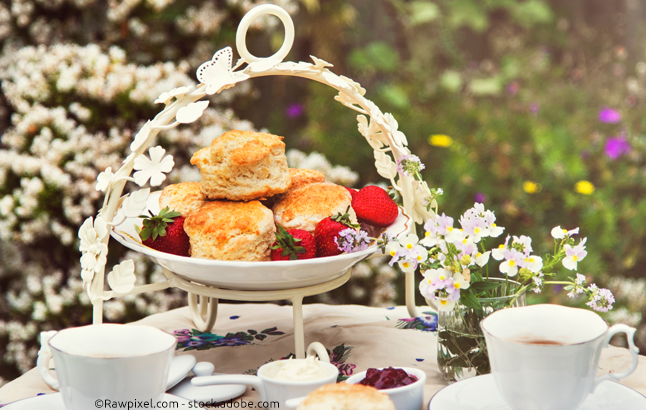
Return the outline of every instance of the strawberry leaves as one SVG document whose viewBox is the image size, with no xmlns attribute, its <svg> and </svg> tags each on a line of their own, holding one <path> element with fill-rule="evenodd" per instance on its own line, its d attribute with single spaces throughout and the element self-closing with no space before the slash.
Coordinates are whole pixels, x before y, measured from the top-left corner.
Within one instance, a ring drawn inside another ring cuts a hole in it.
<svg viewBox="0 0 646 410">
<path fill-rule="evenodd" d="M 282 249 L 283 251 L 281 255 L 282 257 L 289 256 L 291 260 L 298 260 L 298 254 L 305 254 L 307 251 L 305 247 L 298 245 L 302 240 L 298 238 L 295 238 L 289 233 L 281 226 L 277 225 L 278 230 L 275 234 L 276 238 L 276 243 L 270 248 L 273 250 Z"/>
<path fill-rule="evenodd" d="M 154 215 L 150 210 L 149 212 L 150 216 L 146 215 L 141 215 L 140 218 L 143 218 L 143 228 L 138 229 L 139 237 L 144 241 L 152 237 L 153 241 L 160 237 L 166 236 L 166 229 L 168 224 L 174 222 L 174 219 L 182 215 L 176 211 L 172 211 L 167 207 L 160 211 L 158 215 Z"/>
</svg>

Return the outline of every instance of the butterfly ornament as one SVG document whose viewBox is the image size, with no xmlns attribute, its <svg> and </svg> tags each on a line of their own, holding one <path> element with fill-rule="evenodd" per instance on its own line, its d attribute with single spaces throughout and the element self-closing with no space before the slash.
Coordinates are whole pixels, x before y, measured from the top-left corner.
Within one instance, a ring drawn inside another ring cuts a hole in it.
<svg viewBox="0 0 646 410">
<path fill-rule="evenodd" d="M 248 74 L 241 73 L 232 71 L 232 64 L 233 56 L 231 47 L 227 47 L 215 53 L 211 61 L 208 61 L 199 66 L 197 70 L 197 77 L 200 82 L 206 85 L 206 94 L 211 95 L 219 92 L 249 78 Z"/>
</svg>

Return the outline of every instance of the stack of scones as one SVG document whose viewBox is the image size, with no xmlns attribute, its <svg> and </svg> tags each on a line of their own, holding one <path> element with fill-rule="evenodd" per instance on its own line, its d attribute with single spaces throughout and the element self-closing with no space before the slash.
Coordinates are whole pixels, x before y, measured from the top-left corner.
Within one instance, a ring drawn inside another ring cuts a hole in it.
<svg viewBox="0 0 646 410">
<path fill-rule="evenodd" d="M 167 186 L 159 198 L 160 209 L 167 207 L 179 212 L 185 217 L 184 228 L 190 239 L 190 257 L 235 261 L 270 261 L 270 248 L 275 239 L 276 223 L 287 229 L 304 229 L 312 234 L 317 223 L 325 218 L 350 209 L 351 218 L 356 220 L 351 207 L 352 196 L 345 187 L 326 182 L 323 174 L 314 170 L 288 168 L 283 137 L 265 133 L 235 130 L 227 132 L 212 141 L 211 145 L 196 152 L 190 162 L 199 168 L 202 182 L 184 182 Z"/>
</svg>

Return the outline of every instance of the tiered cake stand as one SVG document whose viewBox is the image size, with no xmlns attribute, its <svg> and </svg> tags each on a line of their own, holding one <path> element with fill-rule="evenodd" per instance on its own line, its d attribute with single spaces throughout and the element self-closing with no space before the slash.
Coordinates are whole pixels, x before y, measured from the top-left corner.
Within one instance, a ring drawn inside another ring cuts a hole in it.
<svg viewBox="0 0 646 410">
<path fill-rule="evenodd" d="M 180 87 L 162 94 L 156 101 L 166 106 L 153 120 L 148 121 L 136 135 L 130 147 L 131 153 L 115 173 L 109 167 L 97 177 L 97 189 L 105 192 L 104 204 L 96 217 L 87 219 L 80 228 L 82 278 L 93 305 L 93 323 L 102 323 L 104 301 L 112 298 L 175 287 L 187 292 L 192 319 L 199 330 L 206 331 L 214 327 L 219 299 L 246 301 L 291 300 L 293 308 L 296 357 L 305 356 L 302 303 L 304 297 L 323 293 L 342 286 L 350 278 L 352 266 L 376 252 L 376 244 L 363 251 L 330 257 L 296 261 L 242 262 L 220 261 L 183 257 L 160 252 L 142 245 L 133 226 L 142 224 L 138 216 L 150 210 L 157 213 L 159 192 L 151 192 L 151 187 L 159 187 L 174 164 L 172 157 L 159 146 L 149 148 L 158 132 L 198 120 L 210 101 L 197 101 L 251 78 L 272 75 L 284 75 L 306 78 L 326 84 L 340 92 L 334 99 L 358 112 L 359 130 L 374 150 L 375 164 L 380 175 L 389 180 L 404 200 L 399 217 L 387 230 L 388 235 L 402 237 L 413 231 L 415 224 L 434 217 L 435 200 L 427 185 L 397 168 L 399 161 L 410 154 L 405 137 L 392 115 L 382 113 L 375 104 L 363 97 L 365 89 L 349 78 L 332 73 L 328 68 L 331 64 L 312 56 L 313 63 L 301 62 L 283 62 L 294 41 L 294 25 L 287 12 L 275 5 L 260 5 L 244 15 L 237 32 L 236 45 L 241 57 L 233 67 L 231 47 L 220 50 L 197 70 L 198 85 L 194 87 Z M 272 14 L 281 19 L 285 28 L 285 40 L 279 51 L 269 58 L 258 58 L 248 53 L 245 37 L 250 24 L 255 18 L 264 14 Z M 163 268 L 166 281 L 135 286 L 134 261 L 127 260 L 117 265 L 106 275 L 107 246 L 111 236 L 123 245 L 148 256 Z M 414 270 L 406 273 L 406 302 L 411 317 L 419 316 L 414 301 L 416 288 Z M 141 189 L 122 195 L 127 180 L 136 183 Z M 106 279 L 111 290 L 104 289 Z"/>
</svg>

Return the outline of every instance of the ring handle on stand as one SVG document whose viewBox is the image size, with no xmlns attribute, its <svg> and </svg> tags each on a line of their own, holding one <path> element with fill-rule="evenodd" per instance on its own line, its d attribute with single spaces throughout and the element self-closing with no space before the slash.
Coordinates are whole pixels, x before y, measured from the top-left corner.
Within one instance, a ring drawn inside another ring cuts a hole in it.
<svg viewBox="0 0 646 410">
<path fill-rule="evenodd" d="M 248 63 L 250 63 L 267 60 L 278 60 L 282 61 L 290 51 L 294 41 L 295 30 L 291 16 L 285 10 L 278 6 L 270 4 L 257 6 L 249 11 L 242 19 L 238 27 L 236 35 L 236 48 L 241 57 Z M 255 18 L 265 14 L 270 14 L 278 17 L 283 23 L 285 31 L 285 36 L 284 41 L 280 49 L 273 56 L 262 58 L 256 57 L 249 52 L 246 45 L 246 34 L 251 23 Z"/>
<path fill-rule="evenodd" d="M 202 332 L 206 332 L 211 330 L 216 322 L 218 299 L 199 295 L 192 293 L 188 293 L 188 303 L 192 319 L 197 329 Z M 206 315 L 206 319 L 202 317 Z"/>
</svg>

